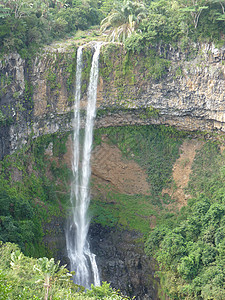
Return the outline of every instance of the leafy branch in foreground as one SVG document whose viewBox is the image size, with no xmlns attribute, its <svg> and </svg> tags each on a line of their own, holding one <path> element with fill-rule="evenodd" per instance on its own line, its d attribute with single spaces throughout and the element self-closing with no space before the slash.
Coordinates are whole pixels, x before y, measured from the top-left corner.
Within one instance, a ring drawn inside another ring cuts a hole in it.
<svg viewBox="0 0 225 300">
<path fill-rule="evenodd" d="M 111 300 L 115 299 L 119 300 L 128 298 L 120 295 L 119 291 L 114 291 L 110 286 L 110 284 L 103 282 L 102 286 L 98 287 L 92 287 L 92 290 L 84 292 L 84 288 L 73 283 L 71 279 L 72 275 L 66 268 L 65 266 L 60 266 L 59 262 L 55 263 L 53 258 L 49 259 L 45 257 L 37 259 L 25 256 L 16 244 L 0 242 L 0 299 L 7 300 L 15 300 L 19 299 L 28 300 L 34 299 L 39 300 L 43 299 L 45 300 L 52 299 L 57 300 L 61 299 L 66 300 L 89 300 L 106 299 Z"/>
</svg>

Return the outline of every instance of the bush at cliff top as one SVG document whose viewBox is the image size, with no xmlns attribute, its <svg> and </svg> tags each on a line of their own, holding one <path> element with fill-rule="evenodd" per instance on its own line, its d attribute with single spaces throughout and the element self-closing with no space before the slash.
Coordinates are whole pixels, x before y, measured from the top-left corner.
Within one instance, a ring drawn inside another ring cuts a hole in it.
<svg viewBox="0 0 225 300">
<path fill-rule="evenodd" d="M 5 53 L 13 51 L 17 51 L 25 57 L 28 57 L 36 52 L 39 46 L 44 43 L 49 44 L 54 39 L 65 37 L 65 35 L 72 32 L 74 33 L 79 29 L 83 30 L 89 28 L 90 26 L 100 23 L 99 19 L 102 14 L 99 9 L 96 1 L 66 1 L 56 1 L 58 2 L 48 0 L 44 1 L 4 0 L 0 6 L 0 52 Z"/>
</svg>

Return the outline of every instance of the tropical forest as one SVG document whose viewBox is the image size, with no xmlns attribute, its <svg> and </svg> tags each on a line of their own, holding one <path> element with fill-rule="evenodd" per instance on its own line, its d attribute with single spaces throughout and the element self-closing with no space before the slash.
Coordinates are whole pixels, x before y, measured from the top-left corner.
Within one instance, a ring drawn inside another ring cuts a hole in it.
<svg viewBox="0 0 225 300">
<path fill-rule="evenodd" d="M 225 300 L 225 1 L 211 0 L 0 0 L 0 300 L 71 300 L 76 299 L 197 300 Z"/>
</svg>

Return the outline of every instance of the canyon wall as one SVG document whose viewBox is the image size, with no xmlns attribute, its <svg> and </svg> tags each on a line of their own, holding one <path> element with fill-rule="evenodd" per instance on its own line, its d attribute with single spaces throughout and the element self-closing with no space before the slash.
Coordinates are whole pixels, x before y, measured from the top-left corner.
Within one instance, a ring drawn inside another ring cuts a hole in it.
<svg viewBox="0 0 225 300">
<path fill-rule="evenodd" d="M 225 133 L 225 82 L 224 49 L 217 50 L 211 45 L 194 45 L 187 51 L 176 50 L 169 47 L 152 48 L 145 54 L 132 55 L 126 52 L 122 46 L 117 44 L 104 44 L 101 51 L 97 105 L 98 111 L 95 126 L 100 127 L 135 125 L 164 124 L 174 126 L 181 130 Z M 70 132 L 72 130 L 74 87 L 76 68 L 76 45 L 61 45 L 54 47 L 46 47 L 35 59 L 28 61 L 24 60 L 17 54 L 7 55 L 0 63 L 1 74 L 0 99 L 0 159 L 22 147 L 28 145 L 32 139 L 46 134 Z M 138 299 L 157 299 L 157 282 L 154 276 L 154 263 L 147 259 L 143 250 L 143 243 L 138 240 L 142 238 L 138 232 L 104 227 L 98 224 L 92 224 L 90 232 L 91 245 L 97 256 L 102 278 L 129 295 L 136 295 Z M 127 163 L 119 157 L 119 149 L 111 148 L 110 159 L 105 160 L 105 152 L 109 153 L 108 145 L 104 144 L 95 148 L 92 165 L 92 179 L 98 179 L 97 183 L 107 182 L 121 193 L 126 194 L 138 193 L 148 195 L 149 186 L 144 171 L 132 162 Z M 44 241 L 52 251 L 55 258 L 67 263 L 64 235 L 64 219 L 53 219 L 46 229 L 51 234 L 45 234 Z M 85 109 L 91 58 L 93 51 L 93 45 L 89 44 L 84 49 L 82 80 L 82 93 L 81 108 Z M 175 195 L 175 206 L 179 207 L 186 204 L 188 196 L 181 192 L 181 200 Z M 201 143 L 191 141 L 189 147 L 194 151 L 200 147 Z M 46 149 L 46 153 L 52 161 L 51 142 Z M 71 159 L 71 150 L 65 159 L 69 167 Z M 191 160 L 189 156 L 181 159 L 188 161 L 187 167 L 191 167 Z M 154 216 L 150 215 L 150 224 L 154 228 Z M 93 189 L 93 197 L 100 192 Z M 185 175 L 183 164 L 180 174 Z M 104 202 L 111 201 L 104 195 Z M 81 120 L 84 125 L 84 109 Z M 169 189 L 162 192 L 170 194 Z M 118 183 L 119 174 L 123 175 Z M 130 177 L 133 171 L 135 178 Z M 186 153 L 183 148 L 181 153 Z M 117 161 L 117 168 L 114 166 Z"/>
<path fill-rule="evenodd" d="M 192 45 L 188 51 L 175 50 L 168 46 L 151 49 L 145 54 L 136 55 L 127 53 L 121 45 L 115 44 L 104 44 L 101 51 L 99 77 L 96 127 L 100 127 L 145 124 L 168 124 L 184 130 L 192 131 L 196 130 L 209 132 L 214 131 L 225 132 L 225 82 L 224 49 L 217 50 L 213 45 Z M 76 45 L 47 47 L 34 59 L 29 61 L 24 60 L 17 54 L 11 54 L 4 57 L 0 64 L 1 74 L 0 107 L 0 158 L 14 151 L 40 135 L 61 132 L 70 131 L 72 126 L 74 85 L 76 68 Z M 90 42 L 84 49 L 83 66 L 82 109 L 86 104 L 86 94 L 93 46 Z"/>
</svg>

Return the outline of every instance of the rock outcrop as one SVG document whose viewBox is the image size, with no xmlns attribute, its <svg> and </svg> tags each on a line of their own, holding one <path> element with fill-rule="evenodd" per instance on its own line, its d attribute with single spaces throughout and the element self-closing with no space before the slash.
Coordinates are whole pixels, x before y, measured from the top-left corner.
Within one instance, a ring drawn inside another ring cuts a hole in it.
<svg viewBox="0 0 225 300">
<path fill-rule="evenodd" d="M 143 249 L 143 244 L 139 241 L 141 237 L 139 233 L 131 231 L 114 228 L 104 228 L 97 224 L 92 224 L 90 230 L 91 245 L 96 256 L 98 266 L 101 272 L 100 276 L 106 281 L 110 283 L 113 288 L 118 289 L 124 294 L 139 300 L 158 300 L 157 291 L 157 281 L 154 277 L 154 263 L 148 258 L 146 256 Z"/>
<path fill-rule="evenodd" d="M 113 44 L 107 44 L 102 47 L 100 62 L 100 72 L 97 103 L 99 111 L 95 126 L 116 126 L 140 124 L 168 124 L 185 130 L 216 131 L 225 132 L 225 82 L 224 49 L 218 50 L 211 45 L 195 46 L 187 52 L 177 51 L 169 48 L 150 49 L 148 55 L 128 55 L 121 45 Z M 76 62 L 76 46 L 70 46 L 66 48 L 47 48 L 33 60 L 28 62 L 24 60 L 17 54 L 12 54 L 5 56 L 0 65 L 1 72 L 0 115 L 0 159 L 5 155 L 13 152 L 31 139 L 43 134 L 67 131 L 71 130 Z M 87 45 L 84 51 L 83 67 L 82 108 L 86 106 L 86 94 L 92 49 L 91 45 Z"/>
</svg>

